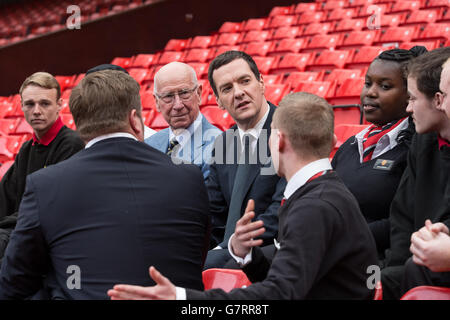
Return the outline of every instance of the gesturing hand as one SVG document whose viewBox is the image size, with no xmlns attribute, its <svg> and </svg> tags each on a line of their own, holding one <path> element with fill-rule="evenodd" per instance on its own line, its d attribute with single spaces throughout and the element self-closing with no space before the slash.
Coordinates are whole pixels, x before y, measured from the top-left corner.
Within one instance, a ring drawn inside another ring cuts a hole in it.
<svg viewBox="0 0 450 320">
<path fill-rule="evenodd" d="M 110 290 L 106 293 L 110 296 L 111 300 L 172 300 L 176 299 L 176 290 L 174 285 L 158 271 L 153 266 L 149 268 L 150 277 L 156 282 L 156 286 L 146 287 L 122 284 L 116 285 Z"/>
<path fill-rule="evenodd" d="M 253 247 L 262 245 L 263 239 L 255 240 L 253 239 L 261 235 L 265 232 L 264 223 L 260 220 L 252 222 L 251 220 L 255 217 L 254 206 L 254 200 L 250 199 L 248 202 L 244 215 L 237 221 L 234 235 L 231 239 L 231 247 L 233 251 L 236 256 L 243 258 L 249 253 L 251 248 Z"/>
</svg>

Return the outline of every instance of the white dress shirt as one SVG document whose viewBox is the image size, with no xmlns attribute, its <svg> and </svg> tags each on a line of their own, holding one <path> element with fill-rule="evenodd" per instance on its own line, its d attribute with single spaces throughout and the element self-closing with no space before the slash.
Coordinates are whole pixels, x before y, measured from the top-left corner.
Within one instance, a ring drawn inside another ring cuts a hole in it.
<svg viewBox="0 0 450 320">
<path fill-rule="evenodd" d="M 117 133 L 113 133 L 102 135 L 90 140 L 85 146 L 85 150 L 86 149 L 90 147 L 94 144 L 100 141 L 112 138 L 120 137 L 124 137 L 133 139 L 137 141 L 139 140 L 136 137 L 129 133 L 121 132 L 115 132 Z"/>
</svg>

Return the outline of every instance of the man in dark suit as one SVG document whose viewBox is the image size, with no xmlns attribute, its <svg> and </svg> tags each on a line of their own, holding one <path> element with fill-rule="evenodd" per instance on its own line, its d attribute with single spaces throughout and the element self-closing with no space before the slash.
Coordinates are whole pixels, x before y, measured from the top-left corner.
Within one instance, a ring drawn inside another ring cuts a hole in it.
<svg viewBox="0 0 450 320">
<path fill-rule="evenodd" d="M 312 94 L 300 92 L 288 95 L 281 102 L 274 115 L 270 140 L 272 158 L 278 174 L 285 177 L 288 182 L 284 192 L 285 200 L 279 211 L 279 220 L 278 249 L 270 264 L 257 246 L 262 244 L 261 239 L 254 239 L 265 231 L 262 221 L 252 221 L 255 214 L 253 202 L 250 201 L 245 214 L 236 224 L 235 232 L 230 238 L 230 251 L 244 267 L 244 271 L 254 284 L 246 288 L 235 289 L 228 293 L 220 289 L 201 291 L 176 287 L 153 267 L 150 268 L 150 275 L 156 282 L 157 286 L 147 288 L 124 285 L 117 285 L 107 293 L 114 299 L 134 299 L 139 298 L 162 299 L 254 299 L 372 299 L 373 293 L 368 284 L 368 267 L 377 265 L 377 256 L 375 242 L 355 198 L 331 169 L 328 157 L 335 142 L 333 128 L 334 119 L 332 108 L 324 99 Z"/>
<path fill-rule="evenodd" d="M 223 267 L 231 257 L 227 250 L 229 238 L 233 232 L 236 221 L 242 216 L 249 199 L 254 199 L 256 204 L 255 211 L 257 220 L 263 221 L 266 227 L 266 231 L 261 237 L 266 245 L 272 244 L 277 235 L 278 225 L 277 211 L 280 205 L 286 181 L 279 178 L 271 167 L 270 154 L 268 142 L 272 117 L 276 107 L 264 98 L 265 88 L 263 80 L 253 59 L 244 52 L 236 51 L 228 51 L 216 57 L 211 63 L 209 68 L 208 77 L 219 107 L 228 111 L 237 124 L 216 138 L 207 186 L 210 202 L 210 209 L 212 220 L 212 236 L 211 247 L 205 263 L 205 269 L 219 267 Z M 249 143 L 245 148 L 245 141 Z M 244 160 L 246 154 L 248 159 Z"/>
<path fill-rule="evenodd" d="M 0 275 L 0 299 L 19 299 L 29 297 L 40 289 L 42 277 L 47 274 L 46 282 L 52 299 L 107 299 L 106 290 L 119 280 L 142 285 L 149 284 L 145 270 L 150 265 L 155 264 L 168 271 L 176 282 L 188 287 L 203 288 L 201 274 L 203 262 L 207 250 L 208 198 L 201 171 L 195 166 L 188 164 L 175 165 L 169 157 L 142 142 L 144 129 L 142 118 L 138 83 L 123 71 L 105 70 L 88 74 L 72 92 L 69 105 L 81 138 L 87 142 L 86 148 L 72 158 L 28 176 L 26 189 L 19 211 L 18 223 L 6 252 Z"/>
</svg>

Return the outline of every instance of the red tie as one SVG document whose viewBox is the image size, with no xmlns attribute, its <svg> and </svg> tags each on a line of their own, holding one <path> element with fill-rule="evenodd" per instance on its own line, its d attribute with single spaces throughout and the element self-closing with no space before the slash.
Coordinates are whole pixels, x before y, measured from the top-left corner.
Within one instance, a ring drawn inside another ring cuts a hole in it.
<svg viewBox="0 0 450 320">
<path fill-rule="evenodd" d="M 326 170 L 319 172 L 310 178 L 306 183 L 310 182 L 315 179 L 325 174 L 329 171 L 332 171 L 330 170 Z M 280 206 L 283 206 L 285 203 L 287 199 L 283 197 L 283 200 L 282 198 Z"/>
<path fill-rule="evenodd" d="M 281 205 L 279 206 L 283 206 L 285 204 L 286 200 L 286 198 L 283 198 L 281 201 Z"/>
</svg>

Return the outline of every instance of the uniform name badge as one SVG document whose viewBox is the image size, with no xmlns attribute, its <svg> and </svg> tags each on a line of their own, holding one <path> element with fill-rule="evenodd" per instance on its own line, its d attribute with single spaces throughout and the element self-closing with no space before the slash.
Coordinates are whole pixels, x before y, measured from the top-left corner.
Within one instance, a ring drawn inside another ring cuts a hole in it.
<svg viewBox="0 0 450 320">
<path fill-rule="evenodd" d="M 378 159 L 374 165 L 374 169 L 389 171 L 392 169 L 394 162 L 395 161 L 391 160 Z"/>
</svg>

